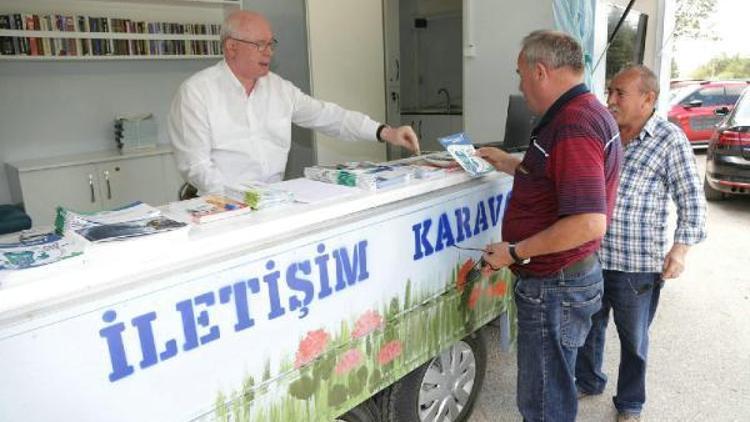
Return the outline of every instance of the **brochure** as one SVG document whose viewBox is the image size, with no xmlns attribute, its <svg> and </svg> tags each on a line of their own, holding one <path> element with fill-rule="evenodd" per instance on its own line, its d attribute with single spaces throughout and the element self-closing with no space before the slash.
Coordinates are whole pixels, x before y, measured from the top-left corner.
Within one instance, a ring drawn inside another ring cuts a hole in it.
<svg viewBox="0 0 750 422">
<path fill-rule="evenodd" d="M 0 270 L 14 270 L 23 269 L 45 265 L 83 254 L 83 245 L 51 232 L 47 233 L 29 234 L 23 231 L 20 235 L 16 234 L 0 239 Z"/>
<path fill-rule="evenodd" d="M 490 163 L 480 157 L 476 157 L 476 150 L 464 132 L 437 139 L 455 159 L 466 172 L 473 177 L 481 176 L 493 172 L 495 169 Z"/>
<path fill-rule="evenodd" d="M 169 211 L 181 219 L 196 223 L 204 223 L 223 219 L 249 213 L 252 209 L 248 205 L 243 202 L 223 196 L 217 195 L 206 195 L 191 199 L 169 203 Z"/>
<path fill-rule="evenodd" d="M 261 183 L 255 182 L 251 183 L 245 183 L 234 186 L 226 186 L 224 192 L 227 197 L 236 201 L 243 202 L 254 210 L 256 210 L 294 202 L 295 198 L 292 193 L 283 189 L 276 187 L 271 187 Z"/>
</svg>

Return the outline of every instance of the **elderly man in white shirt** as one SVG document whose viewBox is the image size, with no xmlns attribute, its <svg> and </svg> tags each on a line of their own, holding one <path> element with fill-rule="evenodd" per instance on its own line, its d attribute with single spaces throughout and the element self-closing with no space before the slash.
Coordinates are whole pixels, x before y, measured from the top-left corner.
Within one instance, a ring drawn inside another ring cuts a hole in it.
<svg viewBox="0 0 750 422">
<path fill-rule="evenodd" d="M 228 16 L 223 25 L 221 35 L 224 51 L 224 61 L 195 74 L 183 83 L 173 101 L 169 117 L 168 130 L 175 153 L 178 169 L 186 180 L 198 189 L 199 194 L 220 193 L 226 185 L 249 181 L 274 182 L 282 180 L 291 143 L 291 123 L 323 132 L 327 135 L 346 140 L 378 140 L 407 148 L 415 152 L 419 151 L 418 138 L 410 126 L 395 128 L 380 124 L 362 113 L 346 110 L 335 104 L 317 100 L 305 94 L 290 82 L 269 71 L 270 64 L 276 44 L 270 23 L 263 15 L 248 11 L 237 11 Z"/>
</svg>

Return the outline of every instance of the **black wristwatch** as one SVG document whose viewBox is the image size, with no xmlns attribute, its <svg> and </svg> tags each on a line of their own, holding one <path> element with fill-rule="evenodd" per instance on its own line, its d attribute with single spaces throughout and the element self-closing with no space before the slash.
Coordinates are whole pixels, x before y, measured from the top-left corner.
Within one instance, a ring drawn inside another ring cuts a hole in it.
<svg viewBox="0 0 750 422">
<path fill-rule="evenodd" d="M 385 141 L 385 140 L 381 138 L 381 132 L 389 125 L 385 124 L 382 124 L 377 128 L 376 133 L 376 138 L 378 142 L 384 143 Z"/>
<path fill-rule="evenodd" d="M 531 258 L 521 258 L 517 255 L 516 250 L 516 244 L 514 243 L 509 243 L 508 250 L 510 255 L 513 259 L 515 264 L 518 265 L 525 265 L 531 262 Z"/>
</svg>

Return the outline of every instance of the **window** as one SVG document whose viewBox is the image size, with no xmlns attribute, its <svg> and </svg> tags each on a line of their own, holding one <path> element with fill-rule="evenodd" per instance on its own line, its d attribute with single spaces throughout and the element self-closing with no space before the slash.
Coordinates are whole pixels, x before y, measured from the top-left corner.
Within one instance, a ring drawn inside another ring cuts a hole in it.
<svg viewBox="0 0 750 422">
<path fill-rule="evenodd" d="M 728 85 L 725 87 L 726 91 L 727 100 L 725 104 L 730 105 L 734 105 L 737 101 L 740 95 L 747 85 Z"/>
<path fill-rule="evenodd" d="M 630 65 L 643 64 L 648 16 L 635 10 L 631 9 L 612 41 L 607 52 L 606 75 L 607 82 L 619 71 L 625 67 Z M 608 37 L 611 37 L 617 24 L 624 13 L 625 9 L 610 3 L 608 11 Z"/>
<path fill-rule="evenodd" d="M 724 94 L 724 89 L 721 85 L 716 87 L 707 87 L 700 89 L 687 97 L 682 103 L 684 105 L 688 105 L 692 102 L 696 101 L 701 101 L 701 106 L 706 107 L 722 105 L 725 103 Z"/>
</svg>

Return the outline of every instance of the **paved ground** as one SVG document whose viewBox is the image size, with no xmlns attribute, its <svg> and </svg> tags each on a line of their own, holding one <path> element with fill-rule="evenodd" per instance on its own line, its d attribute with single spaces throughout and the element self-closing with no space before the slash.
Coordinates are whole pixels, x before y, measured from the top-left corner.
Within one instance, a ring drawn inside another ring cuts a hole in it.
<svg viewBox="0 0 750 422">
<path fill-rule="evenodd" d="M 679 279 L 668 282 L 662 293 L 660 306 L 651 329 L 652 337 L 647 384 L 648 400 L 643 416 L 647 421 L 750 421 L 750 197 L 709 204 L 708 240 L 690 250 L 685 274 Z M 516 361 L 514 352 L 502 353 L 497 346 L 498 331 L 490 327 L 488 334 L 490 355 L 484 387 L 472 417 L 471 422 L 521 421 L 515 405 L 515 376 Z M 604 394 L 580 400 L 578 421 L 612 421 L 616 417 L 611 400 L 616 382 L 619 348 L 614 325 L 610 323 L 604 368 L 610 381 Z M 705 153 L 697 156 L 701 175 L 704 171 Z"/>
</svg>

